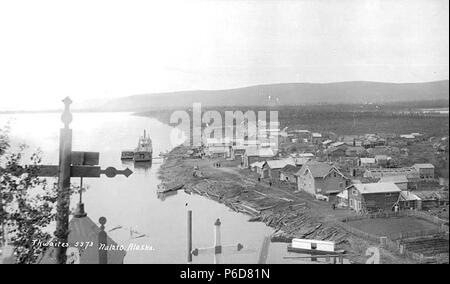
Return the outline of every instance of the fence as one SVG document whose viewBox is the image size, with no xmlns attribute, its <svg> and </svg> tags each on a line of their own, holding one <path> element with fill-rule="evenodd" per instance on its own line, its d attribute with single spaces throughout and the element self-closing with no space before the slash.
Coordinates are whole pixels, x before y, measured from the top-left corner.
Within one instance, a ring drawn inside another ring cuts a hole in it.
<svg viewBox="0 0 450 284">
<path fill-rule="evenodd" d="M 335 223 L 344 230 L 352 234 L 367 240 L 377 243 L 381 243 L 381 237 L 363 231 L 353 227 L 343 222 L 339 222 L 339 221 Z"/>
<path fill-rule="evenodd" d="M 424 255 L 407 250 L 401 241 L 406 239 L 430 236 L 439 234 L 448 240 L 448 221 L 439 218 L 422 212 L 414 211 L 400 211 L 398 212 L 383 212 L 377 213 L 345 217 L 341 222 L 337 222 L 337 225 L 346 231 L 360 238 L 380 244 L 380 246 L 404 256 L 408 258 L 422 263 L 431 260 L 435 260 L 437 257 L 427 258 Z M 367 219 L 401 217 L 412 217 L 410 216 L 423 219 L 433 223 L 439 226 L 437 229 L 408 232 L 404 232 L 387 236 L 378 236 L 362 231 L 347 224 L 348 222 Z"/>
<path fill-rule="evenodd" d="M 448 230 L 448 220 L 441 219 L 435 216 L 433 216 L 424 212 L 417 211 L 413 210 L 408 210 L 410 211 L 400 211 L 404 214 L 406 214 L 406 216 L 412 216 L 426 220 L 440 226 L 447 226 L 447 232 Z"/>
<path fill-rule="evenodd" d="M 345 222 L 361 220 L 368 219 L 380 218 L 403 217 L 414 217 L 426 220 L 441 227 L 448 232 L 448 221 L 431 215 L 424 212 L 417 211 L 413 210 L 403 210 L 405 211 L 391 212 L 383 212 L 367 214 L 347 217 L 341 221 Z"/>
<path fill-rule="evenodd" d="M 398 234 L 393 234 L 389 235 L 389 238 L 393 240 L 399 240 L 415 238 L 430 236 L 442 234 L 446 234 L 448 232 L 444 229 L 439 228 L 437 229 L 423 230 L 419 231 L 407 232 L 402 232 Z"/>
</svg>

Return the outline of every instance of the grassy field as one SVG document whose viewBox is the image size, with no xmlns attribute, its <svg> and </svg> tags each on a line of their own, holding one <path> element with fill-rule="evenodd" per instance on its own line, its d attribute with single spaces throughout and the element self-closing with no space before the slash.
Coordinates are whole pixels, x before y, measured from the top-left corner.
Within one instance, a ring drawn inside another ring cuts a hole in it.
<svg viewBox="0 0 450 284">
<path fill-rule="evenodd" d="M 413 217 L 399 217 L 397 218 L 384 218 L 366 219 L 348 222 L 348 226 L 349 225 L 367 233 L 379 236 L 392 236 L 407 232 L 412 232 L 430 230 L 439 228 L 434 224 L 424 220 Z"/>
</svg>

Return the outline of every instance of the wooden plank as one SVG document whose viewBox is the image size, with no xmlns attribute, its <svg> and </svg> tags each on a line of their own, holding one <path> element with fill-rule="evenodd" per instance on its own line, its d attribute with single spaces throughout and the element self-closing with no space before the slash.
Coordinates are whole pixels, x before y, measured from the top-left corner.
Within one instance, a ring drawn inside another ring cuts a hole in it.
<svg viewBox="0 0 450 284">
<path fill-rule="evenodd" d="M 93 178 L 99 178 L 102 172 L 100 167 L 98 166 L 71 166 L 71 177 L 80 177 Z"/>
<path fill-rule="evenodd" d="M 71 166 L 70 169 L 70 177 L 90 177 L 94 178 L 95 177 L 99 177 L 102 172 L 99 166 Z M 38 165 L 40 166 L 36 166 L 37 174 L 40 177 L 57 177 L 59 172 L 59 168 L 58 166 L 50 165 Z M 124 171 L 118 171 L 121 173 Z"/>
<path fill-rule="evenodd" d="M 72 151 L 72 161 L 71 159 L 72 165 L 78 165 L 78 166 L 82 165 L 95 166 L 99 164 L 99 152 L 92 152 L 76 151 Z"/>
</svg>

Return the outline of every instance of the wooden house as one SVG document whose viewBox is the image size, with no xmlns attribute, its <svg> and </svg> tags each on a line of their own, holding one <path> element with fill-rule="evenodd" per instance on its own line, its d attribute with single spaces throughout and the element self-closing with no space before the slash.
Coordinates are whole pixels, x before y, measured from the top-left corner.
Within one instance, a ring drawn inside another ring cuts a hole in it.
<svg viewBox="0 0 450 284">
<path fill-rule="evenodd" d="M 265 161 L 259 161 L 252 163 L 250 166 L 251 171 L 255 172 L 256 173 L 262 178 L 263 172 L 263 167 L 265 163 Z"/>
<path fill-rule="evenodd" d="M 348 192 L 349 207 L 357 212 L 367 213 L 370 212 L 387 211 L 391 211 L 398 202 L 401 190 L 393 183 L 369 183 L 367 184 L 353 184 L 347 188 Z"/>
<path fill-rule="evenodd" d="M 400 209 L 403 210 L 421 210 L 422 208 L 421 204 L 421 200 L 417 195 L 412 192 L 406 190 L 402 190 L 400 194 L 400 197 L 398 203 Z"/>
<path fill-rule="evenodd" d="M 297 179 L 296 175 L 295 175 L 301 168 L 301 166 L 299 166 L 288 164 L 280 170 L 280 181 L 285 181 L 291 183 L 296 183 Z"/>
<path fill-rule="evenodd" d="M 363 177 L 370 178 L 381 178 L 387 176 L 400 176 L 405 175 L 408 179 L 412 180 L 418 178 L 418 172 L 414 169 L 410 167 L 403 167 L 401 168 L 378 168 L 368 169 L 364 172 Z"/>
<path fill-rule="evenodd" d="M 346 146 L 342 145 L 344 146 L 335 147 L 331 147 L 326 150 L 325 153 L 328 158 L 337 158 L 344 157 L 346 156 L 346 152 L 347 146 Z"/>
<path fill-rule="evenodd" d="M 345 155 L 349 157 L 360 157 L 366 154 L 366 149 L 360 146 L 350 146 L 346 148 Z"/>
<path fill-rule="evenodd" d="M 419 198 L 420 198 L 420 202 L 419 200 L 420 205 L 418 205 L 420 210 L 429 210 L 434 208 L 438 208 L 442 206 L 448 206 L 449 204 L 449 192 L 447 191 L 435 190 L 427 190 L 423 191 L 421 190 L 419 191 L 413 191 L 414 194 Z"/>
<path fill-rule="evenodd" d="M 280 173 L 281 169 L 285 167 L 286 165 L 290 165 L 295 166 L 295 160 L 290 157 L 285 159 L 279 160 L 268 160 L 264 163 L 263 168 L 263 173 L 261 177 L 264 178 L 269 178 L 278 180 L 280 177 Z"/>
<path fill-rule="evenodd" d="M 429 180 L 430 180 L 434 179 L 435 175 L 434 174 L 435 169 L 434 165 L 428 163 L 424 163 L 422 164 L 414 164 L 413 167 L 418 173 L 420 179 Z"/>
<path fill-rule="evenodd" d="M 347 181 L 347 178 L 342 174 L 340 170 L 333 166 L 326 163 L 320 162 L 308 162 L 296 173 L 297 179 L 297 183 L 298 191 L 304 191 L 312 195 L 322 194 L 323 195 L 328 196 L 330 201 L 333 201 L 338 193 L 345 189 Z"/>
</svg>

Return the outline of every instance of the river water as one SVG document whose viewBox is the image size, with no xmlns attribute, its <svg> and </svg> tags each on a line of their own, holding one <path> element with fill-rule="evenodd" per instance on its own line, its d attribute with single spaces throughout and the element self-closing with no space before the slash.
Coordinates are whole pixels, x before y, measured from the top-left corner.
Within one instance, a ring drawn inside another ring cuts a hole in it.
<svg viewBox="0 0 450 284">
<path fill-rule="evenodd" d="M 214 238 L 214 223 L 217 218 L 221 219 L 222 245 L 242 243 L 245 249 L 241 252 L 227 254 L 222 257 L 222 263 L 256 263 L 264 237 L 271 234 L 273 230 L 261 223 L 248 223 L 248 217 L 234 212 L 223 205 L 201 196 L 189 195 L 181 191 L 162 200 L 158 198 L 156 192 L 159 181 L 157 172 L 161 162 L 156 160 L 152 165 L 136 168 L 131 164 L 123 164 L 120 159 L 121 150 L 135 148 L 139 136 L 145 128 L 153 140 L 154 156 L 173 148 L 170 137 L 172 128 L 152 118 L 135 116 L 129 113 L 75 113 L 71 127 L 73 131 L 73 151 L 93 151 L 100 152 L 100 166 L 104 167 L 113 166 L 120 170 L 129 167 L 134 173 L 128 178 L 120 176 L 111 179 L 107 177 L 84 179 L 84 185 L 89 187 L 83 195 L 87 215 L 96 223 L 101 215 L 107 218 L 106 228 L 123 227 L 108 233 L 118 243 L 127 247 L 130 243 L 154 248 L 150 250 L 128 251 L 124 263 L 186 263 L 187 209 L 193 210 L 193 248 L 212 247 Z M 59 130 L 62 126 L 59 113 L 41 113 L 37 114 L 0 114 L 0 129 L 8 122 L 11 127 L 10 139 L 14 150 L 21 142 L 27 144 L 30 152 L 40 147 L 43 153 L 43 164 L 56 164 L 58 160 Z M 286 254 L 286 244 L 275 244 L 270 245 L 267 263 L 300 263 L 301 261 L 283 259 Z M 213 263 L 213 254 L 195 256 L 192 263 Z M 130 228 L 147 236 L 137 239 L 130 237 Z M 76 185 L 80 180 L 74 177 L 71 182 Z"/>
</svg>

